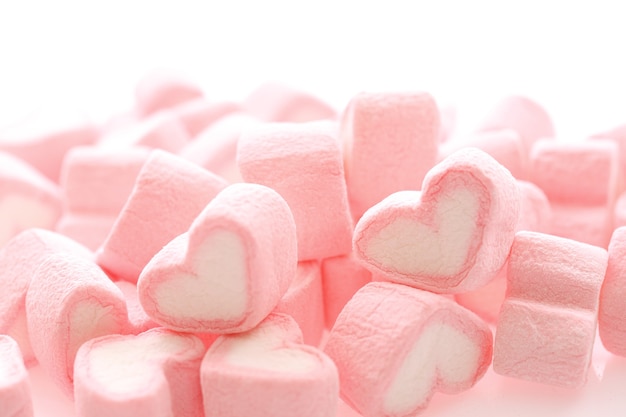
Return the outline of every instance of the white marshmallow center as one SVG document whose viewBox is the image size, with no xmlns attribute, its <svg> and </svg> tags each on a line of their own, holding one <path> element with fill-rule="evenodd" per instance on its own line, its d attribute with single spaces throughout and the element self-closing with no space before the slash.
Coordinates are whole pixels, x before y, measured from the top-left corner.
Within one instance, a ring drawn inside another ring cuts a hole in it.
<svg viewBox="0 0 626 417">
<path fill-rule="evenodd" d="M 453 275 L 459 272 L 466 262 L 472 237 L 475 230 L 480 206 L 479 201 L 473 191 L 462 189 L 457 189 L 452 193 L 442 196 L 436 207 L 435 222 L 438 227 L 433 229 L 421 223 L 417 219 L 405 218 L 399 218 L 391 222 L 372 238 L 365 250 L 366 255 L 379 264 L 387 266 L 407 275 L 440 275 L 444 276 Z"/>
<path fill-rule="evenodd" d="M 99 385 L 105 388 L 109 393 L 120 394 L 142 390 L 153 380 L 158 369 L 155 365 L 156 360 L 157 362 L 186 349 L 189 344 L 189 338 L 172 334 L 145 334 L 134 338 L 130 338 L 98 344 L 89 354 L 89 362 L 90 374 Z"/>
<path fill-rule="evenodd" d="M 455 328 L 444 324 L 427 326 L 400 366 L 399 371 L 386 394 L 383 407 L 386 413 L 390 415 L 404 415 L 427 400 L 437 377 L 445 384 L 453 384 L 466 381 L 473 377 L 479 362 L 480 354 L 480 349 L 473 340 Z"/>
<path fill-rule="evenodd" d="M 228 340 L 219 347 L 227 350 L 227 359 L 231 364 L 244 367 L 280 372 L 304 374 L 313 370 L 318 364 L 318 359 L 308 352 L 294 348 L 284 346 L 282 331 L 278 328 L 270 325 L 261 327 L 251 331 L 237 335 L 228 336 Z"/>
<path fill-rule="evenodd" d="M 231 231 L 223 230 L 217 230 L 212 232 L 196 252 L 204 255 L 195 259 L 197 276 L 179 276 L 160 284 L 156 293 L 159 300 L 159 308 L 162 314 L 178 317 L 194 317 L 201 320 L 227 319 L 236 319 L 245 314 L 247 302 L 247 266 L 246 249 L 240 237 Z"/>
<path fill-rule="evenodd" d="M 76 303 L 70 317 L 70 337 L 67 357 L 68 375 L 73 380 L 73 365 L 76 354 L 81 345 L 88 340 L 102 336 L 119 332 L 120 326 L 112 306 L 105 306 L 99 303 L 95 298 L 83 300 Z"/>
</svg>

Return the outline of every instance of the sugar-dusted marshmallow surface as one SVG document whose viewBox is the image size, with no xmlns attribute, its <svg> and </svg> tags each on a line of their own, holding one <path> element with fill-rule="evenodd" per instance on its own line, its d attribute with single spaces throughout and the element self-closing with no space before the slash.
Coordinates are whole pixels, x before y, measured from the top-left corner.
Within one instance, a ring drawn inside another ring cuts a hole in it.
<svg viewBox="0 0 626 417">
<path fill-rule="evenodd" d="M 498 374 L 569 388 L 579 388 L 586 382 L 596 333 L 600 289 L 607 267 L 608 257 L 607 250 L 572 240 L 535 232 L 523 231 L 517 233 L 509 257 L 507 292 L 498 320 L 495 339 L 493 368 Z"/>
<path fill-rule="evenodd" d="M 24 365 L 21 353 L 18 344 L 9 336 L 0 333 L 0 412 L 3 417 L 33 417 L 33 407 L 31 395 L 31 390 L 27 371 Z"/>
<path fill-rule="evenodd" d="M 540 140 L 533 146 L 530 157 L 531 163 L 531 181 L 541 188 L 551 202 L 563 204 L 592 205 L 605 205 L 610 201 L 615 201 L 618 167 L 618 149 L 616 144 L 608 140 L 601 140 L 572 143 L 550 140 Z"/>
<path fill-rule="evenodd" d="M 321 272 L 321 267 L 319 261 L 304 261 L 298 263 L 296 274 L 288 290 L 283 296 L 274 311 L 276 313 L 282 313 L 287 314 L 294 318 L 302 332 L 304 343 L 315 346 L 320 344 L 325 329 L 324 312 L 324 303 Z"/>
<path fill-rule="evenodd" d="M 243 105 L 245 111 L 262 120 L 268 122 L 291 122 L 298 123 L 314 121 L 325 119 L 334 119 L 337 115 L 336 111 L 329 105 L 318 98 L 306 92 L 298 90 L 282 84 L 270 82 L 262 85 L 250 94 Z"/>
<path fill-rule="evenodd" d="M 357 224 L 353 237 L 355 254 L 367 268 L 385 279 L 440 293 L 456 293 L 477 289 L 492 280 L 505 263 L 513 240 L 520 209 L 520 190 L 510 173 L 487 154 L 474 148 L 460 150 L 447 158 L 432 169 L 425 178 L 422 192 L 412 191 L 402 191 L 393 194 L 367 211 Z"/>
<path fill-rule="evenodd" d="M 351 247 L 352 221 L 350 215 L 340 149 L 334 133 L 336 126 L 331 122 L 297 123 L 269 123 L 248 130 L 239 138 L 237 162 L 244 181 L 262 184 L 274 189 L 285 198 L 293 214 L 296 224 L 298 236 L 298 260 L 315 260 L 349 253 Z"/>
<path fill-rule="evenodd" d="M 98 249 L 108 235 L 125 203 L 132 191 L 137 177 L 143 165 L 150 155 L 150 149 L 143 147 L 134 147 L 122 149 L 110 149 L 94 147 L 76 147 L 69 151 L 65 157 L 60 181 L 63 194 L 64 212 L 56 227 L 57 231 L 78 241 L 93 250 Z"/>
<path fill-rule="evenodd" d="M 614 142 L 606 140 L 587 141 L 573 144 L 559 141 L 542 140 L 535 143 L 530 153 L 531 173 L 530 179 L 542 189 L 550 201 L 553 211 L 552 234 L 607 248 L 610 238 L 614 203 L 617 198 L 618 174 L 618 148 Z"/>
<path fill-rule="evenodd" d="M 186 231 L 196 217 L 221 189 L 227 185 L 226 181 L 184 159 L 163 151 L 155 150 L 143 166 L 136 180 L 133 190 L 115 223 L 109 235 L 97 252 L 97 260 L 99 265 L 119 279 L 136 282 L 142 269 L 159 250 L 173 238 Z"/>
<path fill-rule="evenodd" d="M 499 314 L 501 306 L 505 298 L 508 267 L 506 262 L 495 279 L 486 285 L 473 291 L 458 294 L 454 297 L 458 303 L 474 312 L 488 322 L 495 323 Z M 552 216 L 551 208 L 546 196 L 537 186 L 530 182 L 518 180 L 517 183 L 521 193 L 521 208 L 516 231 L 527 230 L 548 233 L 550 229 Z"/>
<path fill-rule="evenodd" d="M 344 147 L 345 174 L 353 217 L 357 220 L 366 210 L 392 193 L 403 190 L 420 190 L 426 172 L 437 162 L 440 123 L 438 107 L 432 96 L 427 93 L 361 93 L 354 97 L 348 105 L 342 117 L 340 138 Z"/>
<path fill-rule="evenodd" d="M 60 190 L 57 185 L 44 176 L 34 168 L 20 159 L 10 154 L 0 151 L 0 247 L 13 237 L 22 231 L 32 227 L 38 227 L 46 229 L 52 229 L 61 215 L 62 207 Z"/>
<path fill-rule="evenodd" d="M 598 316 L 599 332 L 603 345 L 611 352 L 617 355 L 626 356 L 626 305 L 624 301 L 626 297 L 626 227 L 620 227 L 614 231 L 608 249 L 608 265 L 605 278 L 601 290 Z"/>
<path fill-rule="evenodd" d="M 146 312 L 154 321 L 172 329 L 190 332 L 231 333 L 249 330 L 263 320 L 276 306 L 289 287 L 296 274 L 297 262 L 297 246 L 295 224 L 287 203 L 280 195 L 270 188 L 256 184 L 241 183 L 229 186 L 217 195 L 196 218 L 187 232 L 174 239 L 153 257 L 141 273 L 138 283 L 139 299 Z"/>
<path fill-rule="evenodd" d="M 168 109 L 193 100 L 203 97 L 203 92 L 199 87 L 189 80 L 181 76 L 163 70 L 159 70 L 148 74 L 141 79 L 137 85 L 135 91 L 135 95 L 137 112 L 142 116 L 147 116 L 162 110 Z"/>
<path fill-rule="evenodd" d="M 91 261 L 73 254 L 53 254 L 41 263 L 33 275 L 26 297 L 26 314 L 32 349 L 41 366 L 64 392 L 72 394 L 74 358 L 80 346 L 89 339 L 109 334 L 117 334 L 128 328 L 127 308 L 123 294 L 96 264 Z"/>
<path fill-rule="evenodd" d="M 192 335 L 179 334 L 162 328 L 156 328 L 135 336 L 108 335 L 91 340 L 82 345 L 76 357 L 74 372 L 75 385 L 74 392 L 77 417 L 197 417 L 202 415 L 202 398 L 199 376 L 200 364 L 205 352 L 204 346 L 200 340 Z"/>
<path fill-rule="evenodd" d="M 26 312 L 26 295 L 32 279 L 40 264 L 49 256 L 56 253 L 69 253 L 89 259 L 93 256 L 88 249 L 68 238 L 55 232 L 39 229 L 28 229 L 10 240 L 5 246 L 0 249 L 0 287 L 2 291 L 0 298 L 0 334 L 10 335 L 19 345 L 25 363 L 28 367 L 37 363 L 33 352 L 27 327 Z"/>
<path fill-rule="evenodd" d="M 537 102 L 527 97 L 513 95 L 502 98 L 493 108 L 482 123 L 479 130 L 486 131 L 505 129 L 513 129 L 519 133 L 526 150 L 530 150 L 534 142 L 539 139 L 552 138 L 556 135 L 553 123 L 550 116 L 544 108 Z"/>
<path fill-rule="evenodd" d="M 216 340 L 207 353 L 201 365 L 201 379 L 204 403 L 205 417 L 240 417 L 244 416 L 265 417 L 336 417 L 339 394 L 339 384 L 336 366 L 322 351 L 302 343 L 302 335 L 296 323 L 290 316 L 283 314 L 272 314 L 255 328 L 247 332 L 234 335 L 225 335 Z"/>
<path fill-rule="evenodd" d="M 366 417 L 394 417 L 413 416 L 426 407 L 433 394 L 437 391 L 449 394 L 458 393 L 471 387 L 483 376 L 491 362 L 492 346 L 492 335 L 489 327 L 476 316 L 445 297 L 394 283 L 374 282 L 366 285 L 354 295 L 339 315 L 324 349 L 338 367 L 342 398 Z"/>
<path fill-rule="evenodd" d="M 439 154 L 441 159 L 464 147 L 475 147 L 484 151 L 490 155 L 511 172 L 516 179 L 524 180 L 528 178 L 528 155 L 520 136 L 518 132 L 512 129 L 497 130 L 482 132 L 477 132 L 465 138 L 446 143 L 440 147 Z"/>
</svg>

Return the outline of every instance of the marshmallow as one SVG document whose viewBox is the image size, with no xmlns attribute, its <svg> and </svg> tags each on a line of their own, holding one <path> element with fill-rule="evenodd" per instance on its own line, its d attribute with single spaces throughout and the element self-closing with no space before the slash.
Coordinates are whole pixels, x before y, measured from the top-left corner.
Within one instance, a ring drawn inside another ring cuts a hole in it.
<svg viewBox="0 0 626 417">
<path fill-rule="evenodd" d="M 353 217 L 358 220 L 366 210 L 392 193 L 403 190 L 420 190 L 426 172 L 436 164 L 439 139 L 439 111 L 433 98 L 428 93 L 361 93 L 351 100 L 342 117 L 340 138 L 344 146 L 345 174 Z"/>
<path fill-rule="evenodd" d="M 236 113 L 223 118 L 201 133 L 191 142 L 179 152 L 180 156 L 222 177 L 231 183 L 238 182 L 243 182 L 236 160 L 237 152 L 237 145 L 242 132 L 246 129 L 252 128 L 260 123 L 257 119 L 242 113 Z"/>
<path fill-rule="evenodd" d="M 18 344 L 10 337 L 6 335 L 0 334 L 0 408 L 2 416 L 13 417 L 34 417 L 31 390 L 27 370 L 25 369 L 21 353 Z"/>
<path fill-rule="evenodd" d="M 492 345 L 492 335 L 488 326 L 472 313 L 442 296 L 393 283 L 375 282 L 366 285 L 354 295 L 340 314 L 329 336 L 325 351 L 338 366 L 342 399 L 365 416 L 413 416 L 426 407 L 434 392 L 438 391 L 449 394 L 458 393 L 471 387 L 484 375 L 491 361 Z"/>
<path fill-rule="evenodd" d="M 439 293 L 457 293 L 478 289 L 493 279 L 505 263 L 513 240 L 520 209 L 520 191 L 511 174 L 491 157 L 483 152 L 472 148 L 458 151 L 433 168 L 425 178 L 422 192 L 406 191 L 394 193 L 366 212 L 356 226 L 353 239 L 355 254 L 368 269 L 384 279 Z"/>
<path fill-rule="evenodd" d="M 455 295 L 455 299 L 459 304 L 472 311 L 488 322 L 495 323 L 499 314 L 501 306 L 505 299 L 508 264 L 506 262 L 494 280 L 482 287 L 472 291 Z M 517 180 L 517 183 L 521 193 L 521 208 L 516 231 L 526 230 L 547 233 L 551 225 L 551 209 L 545 194 L 536 186 L 529 182 Z"/>
<path fill-rule="evenodd" d="M 85 120 L 77 119 L 72 115 L 70 119 L 64 114 L 57 114 L 57 110 L 53 110 L 48 114 L 39 114 L 22 125 L 18 125 L 12 131 L 0 131 L 0 151 L 11 153 L 31 165 L 48 179 L 53 182 L 58 182 L 62 164 L 66 152 L 76 146 L 82 146 L 94 144 L 100 136 L 100 131 L 95 125 Z"/>
<path fill-rule="evenodd" d="M 169 109 L 182 123 L 186 128 L 191 138 L 195 138 L 198 134 L 220 119 L 232 113 L 240 111 L 241 107 L 239 104 L 231 102 L 211 102 L 202 97 L 191 101 L 185 102 Z"/>
<path fill-rule="evenodd" d="M 251 330 L 275 308 L 295 277 L 297 264 L 297 246 L 295 226 L 289 207 L 279 194 L 266 186 L 243 183 L 229 186 L 217 195 L 195 219 L 188 232 L 175 238 L 153 257 L 141 273 L 138 283 L 139 299 L 147 314 L 156 322 L 171 329 L 188 332 L 231 333 Z"/>
<path fill-rule="evenodd" d="M 71 253 L 88 259 L 92 259 L 92 254 L 88 249 L 68 238 L 54 232 L 38 229 L 30 229 L 21 233 L 9 241 L 0 251 L 0 285 L 3 289 L 0 299 L 0 334 L 7 334 L 18 342 L 26 366 L 32 366 L 37 362 L 32 349 L 27 327 L 25 299 L 32 278 L 40 264 L 49 256 L 56 253 Z"/>
<path fill-rule="evenodd" d="M 239 139 L 237 161 L 244 181 L 262 184 L 273 188 L 285 198 L 294 216 L 298 237 L 298 257 L 299 261 L 320 259 L 349 253 L 351 246 L 352 222 L 349 211 L 340 150 L 336 139 L 333 135 L 331 123 L 326 122 L 315 122 L 303 124 L 288 124 L 284 123 L 266 124 L 247 131 Z"/>
<path fill-rule="evenodd" d="M 203 93 L 201 89 L 189 81 L 179 76 L 162 71 L 157 71 L 147 75 L 138 82 L 135 90 L 136 106 L 138 113 L 142 116 L 147 116 L 162 110 L 168 109 L 199 98 L 203 97 Z"/>
<path fill-rule="evenodd" d="M 550 116 L 542 106 L 536 102 L 526 97 L 525 96 L 508 96 L 499 101 L 487 116 L 480 126 L 479 131 L 487 131 L 505 129 L 513 129 L 519 133 L 526 151 L 530 150 L 534 142 L 543 138 L 553 138 L 555 135 L 554 127 Z"/>
<path fill-rule="evenodd" d="M 124 149 L 104 149 L 100 147 L 76 147 L 68 152 L 64 161 L 61 177 L 61 185 L 63 192 L 64 214 L 55 227 L 57 231 L 78 241 L 93 250 L 97 249 L 104 241 L 108 235 L 133 188 L 137 177 L 143 165 L 150 155 L 150 149 L 142 147 L 136 147 Z"/>
<path fill-rule="evenodd" d="M 590 141 L 572 144 L 555 141 L 544 140 L 538 142 L 533 146 L 530 157 L 531 165 L 531 180 L 541 188 L 549 199 L 553 213 L 552 234 L 606 248 L 610 239 L 612 221 L 613 205 L 617 197 L 618 165 L 616 144 L 610 141 Z"/>
<path fill-rule="evenodd" d="M 355 257 L 353 251 L 349 254 L 331 258 L 324 259 L 321 266 L 324 306 L 324 313 L 326 326 L 329 330 L 333 326 L 337 317 L 346 304 L 357 291 L 372 280 L 371 272 L 362 266 Z"/>
<path fill-rule="evenodd" d="M 449 142 L 440 147 L 440 159 L 449 155 L 455 151 L 464 147 L 475 147 L 482 150 L 490 155 L 498 162 L 508 169 L 516 179 L 528 179 L 528 159 L 527 152 L 517 131 L 510 129 L 497 130 L 484 132 L 478 132 L 462 140 L 458 140 Z"/>
<path fill-rule="evenodd" d="M 314 121 L 324 119 L 334 119 L 337 115 L 334 109 L 319 99 L 305 92 L 277 83 L 266 83 L 251 93 L 246 100 L 243 107 L 245 111 L 262 120 L 268 122 L 289 122 L 298 123 Z"/>
<path fill-rule="evenodd" d="M 57 185 L 46 178 L 25 162 L 7 153 L 0 151 L 0 247 L 22 231 L 32 227 L 37 227 L 47 229 L 52 229 L 61 215 L 62 208 L 60 191 Z"/>
<path fill-rule="evenodd" d="M 304 344 L 319 346 L 325 329 L 324 310 L 324 304 L 320 263 L 317 261 L 305 261 L 299 262 L 295 276 L 290 286 L 274 310 L 275 313 L 282 313 L 290 315 L 296 322 L 302 331 Z"/>
<path fill-rule="evenodd" d="M 49 256 L 39 266 L 33 275 L 26 297 L 26 314 L 33 352 L 42 367 L 65 393 L 72 394 L 74 358 L 81 344 L 93 338 L 109 334 L 120 333 L 129 326 L 126 304 L 122 293 L 95 263 L 72 254 L 54 254 Z"/>
<path fill-rule="evenodd" d="M 540 187 L 551 202 L 561 204 L 592 205 L 606 205 L 608 201 L 614 200 L 618 168 L 617 153 L 617 147 L 612 141 L 592 141 L 573 143 L 549 140 L 540 140 L 533 146 L 530 157 L 531 161 L 531 181 Z"/>
<path fill-rule="evenodd" d="M 136 180 L 135 186 L 108 236 L 96 254 L 98 264 L 117 278 L 136 283 L 142 269 L 155 254 L 172 239 L 187 230 L 195 218 L 222 188 L 227 185 L 223 179 L 183 159 L 163 151 L 155 150 L 143 166 Z"/>
<path fill-rule="evenodd" d="M 98 144 L 101 147 L 117 149 L 123 149 L 135 146 L 142 146 L 160 149 L 170 152 L 175 153 L 181 149 L 189 142 L 190 138 L 189 134 L 185 126 L 174 114 L 166 112 L 162 112 L 136 122 L 121 127 L 117 129 L 113 130 L 102 136 Z"/>
<path fill-rule="evenodd" d="M 204 346 L 200 340 L 192 335 L 177 334 L 162 328 L 156 328 L 136 336 L 110 335 L 91 340 L 82 345 L 76 357 L 74 368 L 75 387 L 74 392 L 77 417 L 134 417 L 139 416 L 162 417 L 196 417 L 202 415 L 202 396 L 198 375 L 201 362 L 205 352 Z"/>
<path fill-rule="evenodd" d="M 507 294 L 501 310 L 497 326 L 494 348 L 494 371 L 499 374 L 568 388 L 579 388 L 586 382 L 596 331 L 599 293 L 609 259 L 605 249 L 563 238 L 534 232 L 523 231 L 517 233 L 510 254 L 508 272 Z"/>
<path fill-rule="evenodd" d="M 212 345 L 203 360 L 201 367 L 201 381 L 203 394 L 205 417 L 234 417 L 243 416 L 266 417 L 335 417 L 338 405 L 339 385 L 337 370 L 332 361 L 322 352 L 316 348 L 302 344 L 302 336 L 295 321 L 289 316 L 281 314 L 272 314 L 255 328 L 245 333 L 222 336 Z"/>
<path fill-rule="evenodd" d="M 598 320 L 600 337 L 605 348 L 616 355 L 626 356 L 626 305 L 623 301 L 626 297 L 626 227 L 620 227 L 613 232 L 608 251 L 608 265 L 605 278 L 601 288 Z"/>
</svg>

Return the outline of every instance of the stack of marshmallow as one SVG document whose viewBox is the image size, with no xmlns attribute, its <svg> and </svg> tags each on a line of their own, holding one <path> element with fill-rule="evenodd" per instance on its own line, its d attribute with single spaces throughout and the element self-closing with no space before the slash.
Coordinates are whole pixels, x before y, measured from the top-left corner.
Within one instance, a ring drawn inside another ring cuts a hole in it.
<svg viewBox="0 0 626 417">
<path fill-rule="evenodd" d="M 551 119 L 540 105 L 518 95 L 501 101 L 472 136 L 448 141 L 455 124 L 428 93 L 363 93 L 355 96 L 341 114 L 312 95 L 275 84 L 263 85 L 243 103 L 211 102 L 197 85 L 179 78 L 160 74 L 144 78 L 136 89 L 136 109 L 98 127 L 86 122 L 24 137 L 0 133 L 0 286 L 0 416 L 25 417 L 34 415 L 27 368 L 38 364 L 74 402 L 78 417 L 138 416 L 169 417 L 336 417 L 341 399 L 364 417 L 415 416 L 425 409 L 435 392 L 455 394 L 473 387 L 491 365 L 498 374 L 575 389 L 585 384 L 598 323 L 603 345 L 614 354 L 626 357 L 626 230 L 626 136 L 620 127 L 575 144 L 556 141 Z"/>
</svg>

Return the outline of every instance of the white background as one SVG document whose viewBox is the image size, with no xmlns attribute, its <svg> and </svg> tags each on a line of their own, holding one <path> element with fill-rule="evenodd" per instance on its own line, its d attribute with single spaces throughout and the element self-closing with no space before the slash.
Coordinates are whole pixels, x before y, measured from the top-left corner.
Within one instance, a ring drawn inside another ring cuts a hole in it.
<svg viewBox="0 0 626 417">
<path fill-rule="evenodd" d="M 477 117 L 499 97 L 508 93 L 523 93 L 542 103 L 552 115 L 560 137 L 573 140 L 626 121 L 626 5 L 622 0 L 570 1 L 394 1 L 218 1 L 56 1 L 0 0 L 0 126 L 15 122 L 35 108 L 61 102 L 87 110 L 96 120 L 104 120 L 111 113 L 131 107 L 134 83 L 151 68 L 172 68 L 201 83 L 210 98 L 241 99 L 264 80 L 277 80 L 312 91 L 340 109 L 360 90 L 419 89 L 430 91 L 441 103 L 458 103 L 461 121 Z"/>
<path fill-rule="evenodd" d="M 559 137 L 571 141 L 626 121 L 626 9 L 625 1 L 435 1 L 431 2 L 409 1 L 348 2 L 320 0 L 311 2 L 281 1 L 169 1 L 46 1 L 0 0 L 0 127 L 17 123 L 35 110 L 58 105 L 79 107 L 98 121 L 132 106 L 134 83 L 153 68 L 175 69 L 201 84 L 210 98 L 241 100 L 260 83 L 274 79 L 315 93 L 340 109 L 360 90 L 429 90 L 440 103 L 458 103 L 461 118 L 468 126 L 502 95 L 521 92 L 541 102 L 552 115 Z M 626 361 L 610 357 L 604 384 L 591 377 L 591 386 L 580 392 L 563 392 L 488 375 L 487 380 L 455 402 L 441 396 L 430 415 L 484 415 L 529 415 L 590 416 L 596 405 L 602 405 L 604 415 L 617 415 L 626 409 L 622 392 L 626 379 Z M 71 405 L 61 398 L 43 400 L 40 396 L 49 388 L 44 380 L 34 380 L 39 416 L 71 415 Z"/>
</svg>

